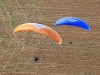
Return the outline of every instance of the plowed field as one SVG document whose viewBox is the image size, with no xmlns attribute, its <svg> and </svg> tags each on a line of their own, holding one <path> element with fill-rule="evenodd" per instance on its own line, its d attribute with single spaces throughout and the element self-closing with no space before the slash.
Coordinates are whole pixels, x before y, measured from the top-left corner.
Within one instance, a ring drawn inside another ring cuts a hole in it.
<svg viewBox="0 0 100 75">
<path fill-rule="evenodd" d="M 100 24 L 100 0 L 0 0 L 0 75 L 100 75 Z M 57 31 L 61 37 L 63 41 L 61 45 L 59 45 L 54 41 L 48 37 L 44 35 L 39 34 L 30 32 L 24 32 L 17 33 L 14 35 L 12 34 L 15 27 L 19 25 L 24 23 L 28 23 L 29 22 L 34 22 L 41 23 L 50 27 Z M 71 17 L 77 17 L 82 19 L 87 22 L 90 26 L 91 30 L 88 32 L 80 28 L 74 27 L 63 26 L 61 27 L 57 27 L 54 25 L 56 21 L 57 20 L 63 17 Z M 34 62 L 34 57 L 36 56 L 40 57 L 38 62 Z M 72 45 L 69 41 L 73 41 Z"/>
</svg>

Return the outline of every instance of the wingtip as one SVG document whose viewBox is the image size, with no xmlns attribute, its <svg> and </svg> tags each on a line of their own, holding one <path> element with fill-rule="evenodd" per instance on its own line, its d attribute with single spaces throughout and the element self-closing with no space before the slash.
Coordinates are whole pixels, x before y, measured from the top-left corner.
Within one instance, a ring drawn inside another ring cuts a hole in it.
<svg viewBox="0 0 100 75">
<path fill-rule="evenodd" d="M 59 40 L 61 41 L 57 43 L 60 45 L 62 44 L 62 40 Z"/>
</svg>

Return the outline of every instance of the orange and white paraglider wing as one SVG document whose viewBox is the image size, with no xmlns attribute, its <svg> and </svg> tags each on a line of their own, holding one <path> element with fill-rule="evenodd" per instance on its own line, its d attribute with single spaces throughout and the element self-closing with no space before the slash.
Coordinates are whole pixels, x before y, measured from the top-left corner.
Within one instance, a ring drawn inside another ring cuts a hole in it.
<svg viewBox="0 0 100 75">
<path fill-rule="evenodd" d="M 62 42 L 62 40 L 58 33 L 51 28 L 42 24 L 34 23 L 27 23 L 25 24 L 19 25 L 19 26 L 15 28 L 13 34 L 17 32 L 27 31 L 31 32 L 35 32 L 46 35 L 53 39 L 54 40 L 60 45 Z"/>
</svg>

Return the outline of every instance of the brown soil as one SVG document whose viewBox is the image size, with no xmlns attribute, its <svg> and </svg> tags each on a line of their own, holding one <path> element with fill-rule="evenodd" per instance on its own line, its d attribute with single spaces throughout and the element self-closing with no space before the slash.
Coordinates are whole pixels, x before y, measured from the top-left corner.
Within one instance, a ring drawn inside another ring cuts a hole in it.
<svg viewBox="0 0 100 75">
<path fill-rule="evenodd" d="M 100 40 L 99 36 L 100 32 L 100 24 L 99 26 L 100 20 L 100 1 L 98 0 L 6 0 L 0 0 L 0 29 L 0 75 L 100 75 Z M 50 27 L 51 27 L 59 33 L 63 41 L 61 45 L 59 45 L 54 41 L 46 36 L 34 33 L 27 33 L 29 32 L 23 33 L 19 33 L 15 35 L 12 34 L 14 28 L 19 25 L 23 23 L 27 23 L 28 22 L 34 22 L 41 23 Z M 66 27 L 68 26 L 58 27 L 54 26 L 55 22 L 59 19 L 63 17 L 69 17 L 69 16 L 73 17 L 77 17 L 82 19 L 86 21 L 90 26 L 91 28 L 90 32 L 88 32 L 82 29 L 74 27 Z M 34 56 L 39 56 L 39 60 L 38 62 L 34 62 Z M 70 40 L 74 41 L 72 42 L 74 43 L 70 44 Z"/>
</svg>

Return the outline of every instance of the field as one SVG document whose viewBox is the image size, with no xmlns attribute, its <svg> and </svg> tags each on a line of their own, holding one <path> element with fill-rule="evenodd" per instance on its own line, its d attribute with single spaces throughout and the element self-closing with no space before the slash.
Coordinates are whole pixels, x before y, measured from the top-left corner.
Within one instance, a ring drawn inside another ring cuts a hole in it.
<svg viewBox="0 0 100 75">
<path fill-rule="evenodd" d="M 100 75 L 100 25 L 100 1 L 98 0 L 0 0 L 0 75 Z M 17 33 L 13 36 L 13 31 L 15 27 L 19 25 L 25 23 L 29 23 L 27 22 L 32 22 L 41 23 L 48 26 L 52 28 L 59 33 L 63 41 L 61 45 L 58 45 L 55 41 L 44 35 L 39 34 L 30 32 L 24 32 Z M 90 26 L 91 30 L 88 32 L 80 28 L 74 27 L 63 26 L 61 27 L 57 27 L 54 25 L 56 21 L 57 20 L 63 17 L 69 17 L 69 16 L 73 17 L 77 17 L 82 19 L 87 22 Z M 38 56 L 39 57 L 39 61 L 38 62 L 34 62 L 34 56 Z M 73 41 L 72 45 L 69 41 Z"/>
</svg>

